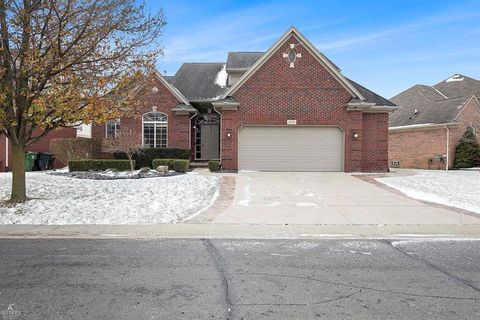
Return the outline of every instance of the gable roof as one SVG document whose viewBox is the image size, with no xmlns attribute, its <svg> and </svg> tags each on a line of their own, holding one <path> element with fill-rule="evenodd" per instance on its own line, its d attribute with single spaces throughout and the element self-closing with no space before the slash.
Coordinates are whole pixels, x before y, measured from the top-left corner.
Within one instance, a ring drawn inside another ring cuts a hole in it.
<svg viewBox="0 0 480 320">
<path fill-rule="evenodd" d="M 239 88 L 284 44 L 292 35 L 298 38 L 318 61 L 325 67 L 327 71 L 331 73 L 334 78 L 354 97 L 363 101 L 367 100 L 363 96 L 339 71 L 316 47 L 311 44 L 309 40 L 304 37 L 295 27 L 292 27 L 281 36 L 267 52 L 260 57 L 248 71 L 243 74 L 237 82 L 222 94 L 222 98 L 232 95 Z"/>
<path fill-rule="evenodd" d="M 394 106 L 393 103 L 340 74 L 340 69 L 330 60 L 318 51 L 296 28 L 292 27 L 266 52 L 229 52 L 227 62 L 225 63 L 184 63 L 174 76 L 162 76 L 166 80 L 180 92 L 185 97 L 190 101 L 208 101 L 221 100 L 227 98 L 235 90 L 235 86 L 239 87 L 238 82 L 245 81 L 275 52 L 277 47 L 281 46 L 289 37 L 292 34 L 298 38 L 307 48 L 329 71 L 353 96 L 351 102 L 374 104 L 378 106 Z M 227 87 L 225 82 L 220 84 L 217 80 L 222 71 L 233 73 L 245 73 L 233 87 Z"/>
<path fill-rule="evenodd" d="M 214 100 L 218 99 L 221 94 L 225 91 L 225 86 L 218 85 L 217 77 L 224 67 L 226 63 L 184 63 L 177 72 L 174 77 L 170 79 L 171 84 L 175 86 L 189 101 Z"/>
<path fill-rule="evenodd" d="M 390 117 L 390 126 L 393 127 L 423 124 L 441 124 L 454 122 L 466 103 L 474 96 L 480 97 L 480 81 L 475 79 L 460 75 L 455 75 L 431 87 L 424 85 L 416 85 L 393 97 L 391 101 L 400 106 Z"/>
</svg>

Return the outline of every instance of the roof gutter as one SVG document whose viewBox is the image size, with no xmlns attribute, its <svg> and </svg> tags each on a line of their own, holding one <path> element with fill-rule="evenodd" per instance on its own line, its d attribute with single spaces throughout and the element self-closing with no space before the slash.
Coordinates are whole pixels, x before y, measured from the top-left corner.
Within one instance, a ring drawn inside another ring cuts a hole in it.
<svg viewBox="0 0 480 320">
<path fill-rule="evenodd" d="M 393 112 L 399 108 L 399 106 L 387 106 L 375 105 L 375 103 L 370 103 L 362 101 L 358 102 L 347 103 L 347 111 L 360 111 L 372 113 L 385 113 L 385 112 L 389 113 Z"/>
<path fill-rule="evenodd" d="M 238 102 L 222 101 L 218 101 L 216 102 L 212 102 L 212 104 L 215 110 L 225 111 L 230 110 L 234 111 L 237 110 L 240 104 Z"/>
<path fill-rule="evenodd" d="M 445 128 L 445 126 L 449 127 L 450 128 L 455 126 L 459 124 L 457 123 L 451 122 L 453 123 L 433 124 L 434 123 L 421 124 L 409 125 L 401 126 L 389 127 L 389 132 L 396 132 L 412 130 L 423 130 L 438 129 Z"/>
</svg>

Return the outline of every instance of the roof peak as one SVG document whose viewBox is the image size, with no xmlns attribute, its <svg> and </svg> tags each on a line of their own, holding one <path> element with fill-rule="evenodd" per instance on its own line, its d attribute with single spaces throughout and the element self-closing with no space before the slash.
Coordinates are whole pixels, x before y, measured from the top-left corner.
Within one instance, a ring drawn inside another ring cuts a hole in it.
<svg viewBox="0 0 480 320">
<path fill-rule="evenodd" d="M 466 80 L 480 81 L 480 80 L 458 73 L 455 73 L 449 77 L 439 82 L 440 83 L 458 82 Z"/>
</svg>

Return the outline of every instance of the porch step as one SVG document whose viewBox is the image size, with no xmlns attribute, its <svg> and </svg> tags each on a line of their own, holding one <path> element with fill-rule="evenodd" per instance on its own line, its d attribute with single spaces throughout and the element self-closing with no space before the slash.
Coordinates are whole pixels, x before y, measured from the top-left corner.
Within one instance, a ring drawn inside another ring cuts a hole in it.
<svg viewBox="0 0 480 320">
<path fill-rule="evenodd" d="M 208 162 L 204 162 L 204 161 L 201 162 L 197 161 L 193 161 L 195 162 L 190 162 L 190 167 L 195 168 L 207 168 L 208 166 Z"/>
</svg>

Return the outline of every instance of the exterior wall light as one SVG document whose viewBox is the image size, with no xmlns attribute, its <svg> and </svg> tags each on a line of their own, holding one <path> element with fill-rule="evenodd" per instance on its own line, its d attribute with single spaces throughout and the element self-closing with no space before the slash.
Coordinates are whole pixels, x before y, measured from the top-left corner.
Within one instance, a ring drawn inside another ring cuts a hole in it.
<svg viewBox="0 0 480 320">
<path fill-rule="evenodd" d="M 355 139 L 358 139 L 359 135 L 356 131 L 353 135 L 354 140 Z"/>
<path fill-rule="evenodd" d="M 226 133 L 227 138 L 231 138 L 231 132 L 227 132 L 227 135 Z"/>
</svg>

